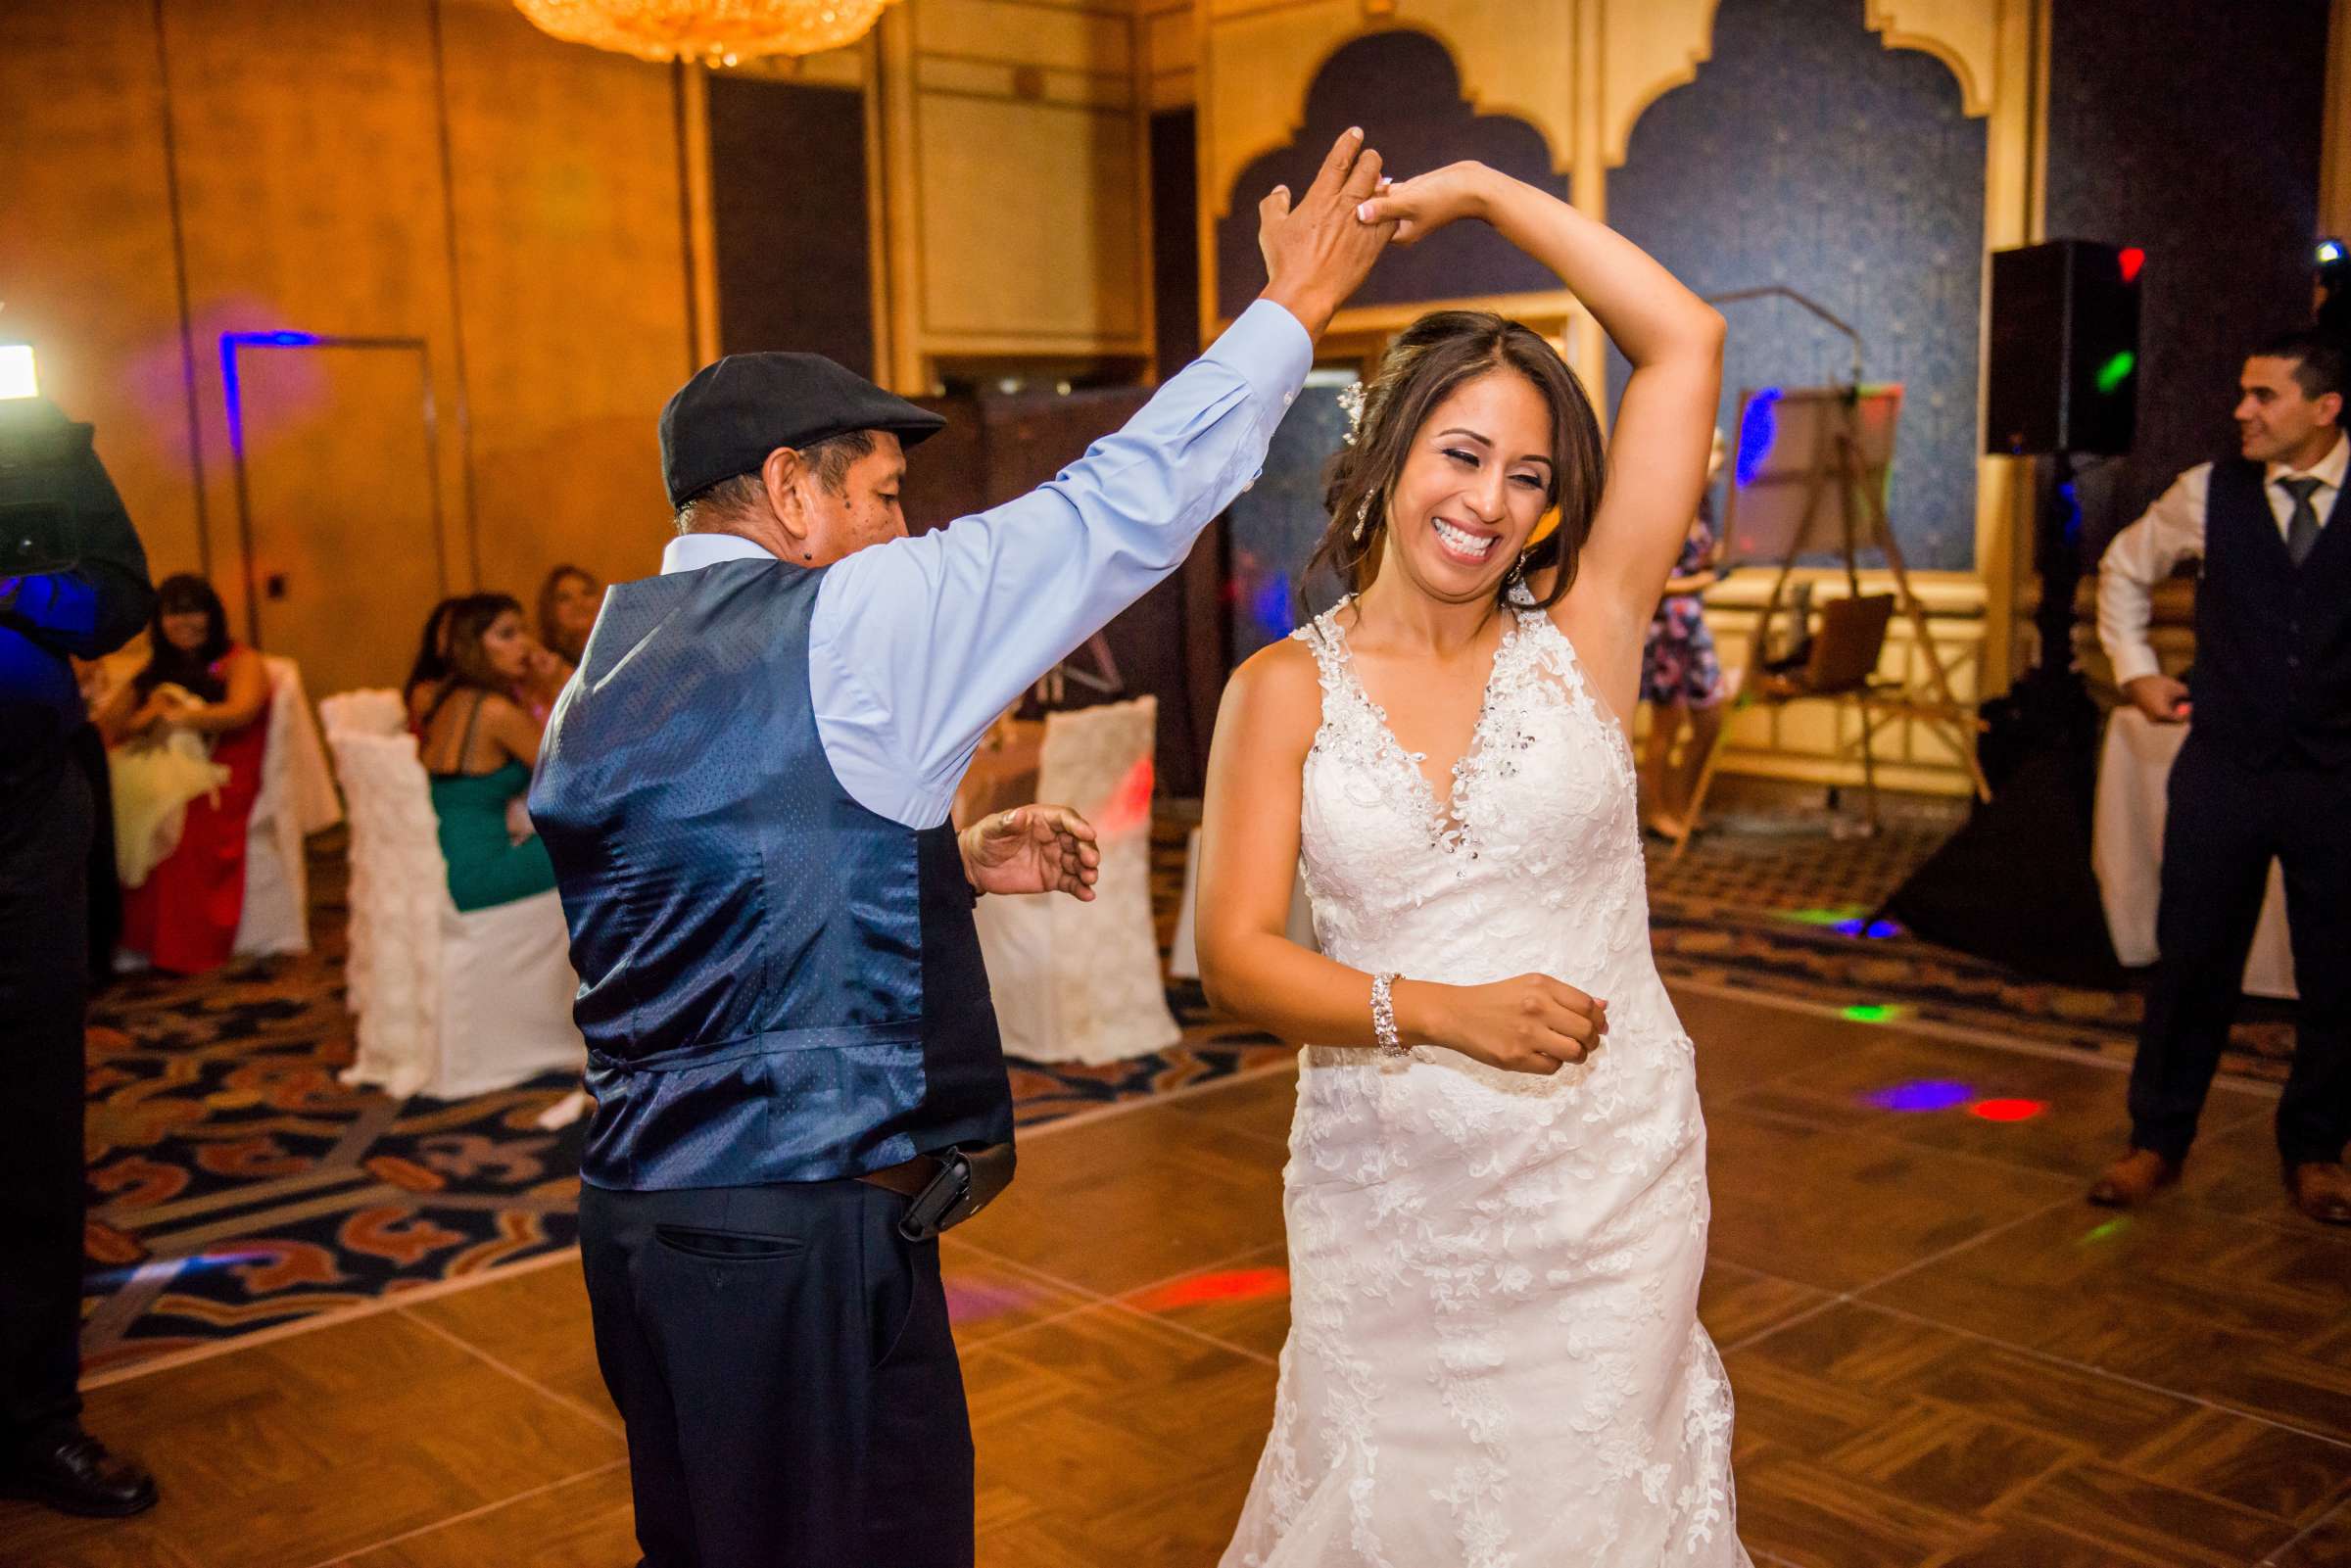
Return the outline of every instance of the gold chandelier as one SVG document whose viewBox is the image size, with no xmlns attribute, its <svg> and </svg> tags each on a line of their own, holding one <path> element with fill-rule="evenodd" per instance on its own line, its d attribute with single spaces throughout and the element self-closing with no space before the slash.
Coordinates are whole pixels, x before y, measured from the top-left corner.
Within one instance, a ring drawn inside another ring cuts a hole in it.
<svg viewBox="0 0 2351 1568">
<path fill-rule="evenodd" d="M 555 37 L 659 62 L 681 59 L 719 67 L 776 54 L 802 56 L 844 46 L 864 35 L 891 0 L 515 0 L 516 7 L 535 26 Z"/>
</svg>

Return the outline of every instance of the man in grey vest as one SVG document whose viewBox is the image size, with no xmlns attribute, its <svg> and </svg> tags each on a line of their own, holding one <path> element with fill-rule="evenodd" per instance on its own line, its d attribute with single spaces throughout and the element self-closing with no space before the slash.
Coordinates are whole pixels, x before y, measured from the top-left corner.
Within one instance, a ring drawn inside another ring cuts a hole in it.
<svg viewBox="0 0 2351 1568">
<path fill-rule="evenodd" d="M 2351 1224 L 2351 1179 L 2340 1160 L 2351 1131 L 2351 520 L 2343 499 L 2351 443 L 2343 434 L 2344 350 L 2309 332 L 2265 342 L 2246 359 L 2240 378 L 2238 457 L 2190 468 L 2106 550 L 2099 571 L 2098 629 L 2126 696 L 2153 721 L 2190 725 L 2169 780 L 2158 920 L 2159 956 L 2131 1080 L 2132 1150 L 2091 1187 L 2093 1204 L 2131 1208 L 2178 1179 L 2225 1044 L 2274 859 L 2281 863 L 2299 996 L 2296 1056 L 2276 1116 L 2277 1142 L 2289 1194 L 2303 1213 L 2326 1224 Z M 2146 640 L 2151 586 L 2191 556 L 2204 565 L 2196 595 L 2194 667 L 2188 685 L 2163 674 Z"/>
<path fill-rule="evenodd" d="M 582 1248 L 601 1369 L 628 1429 L 639 1540 L 652 1568 L 794 1563 L 816 1568 L 959 1568 L 973 1560 L 973 1451 L 935 1244 L 938 1232 L 980 1209 L 1010 1178 L 1013 1111 L 971 909 L 980 892 L 1080 890 L 1091 872 L 1080 829 L 1039 807 L 960 841 L 947 823 L 953 792 L 990 721 L 1034 680 L 1182 561 L 1196 534 L 1251 481 L 1311 362 L 1312 342 L 1391 236 L 1354 212 L 1376 189 L 1378 161 L 1350 130 L 1294 210 L 1278 189 L 1260 211 L 1269 286 L 1202 359 L 1171 380 L 1131 421 L 1036 493 L 912 540 L 896 501 L 904 452 L 941 421 L 813 355 L 734 356 L 697 373 L 663 411 L 662 453 L 679 529 L 658 578 L 614 587 L 549 728 L 530 803 L 564 895 L 596 1109 L 583 1163 Z"/>
</svg>

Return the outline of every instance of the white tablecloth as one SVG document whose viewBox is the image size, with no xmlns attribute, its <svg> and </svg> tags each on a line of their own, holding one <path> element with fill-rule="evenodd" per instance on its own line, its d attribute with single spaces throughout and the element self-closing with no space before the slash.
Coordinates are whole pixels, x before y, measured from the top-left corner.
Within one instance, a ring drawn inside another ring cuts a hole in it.
<svg viewBox="0 0 2351 1568">
<path fill-rule="evenodd" d="M 2157 918 L 2169 773 L 2189 731 L 2186 725 L 2158 725 L 2132 706 L 2116 708 L 2108 724 L 2100 759 L 2093 827 L 2093 859 L 2110 934 L 2118 959 L 2130 967 L 2150 964 L 2158 958 Z M 2288 1000 L 2296 995 L 2280 871 L 2274 861 L 2259 926 L 2242 981 L 2245 993 Z"/>
</svg>

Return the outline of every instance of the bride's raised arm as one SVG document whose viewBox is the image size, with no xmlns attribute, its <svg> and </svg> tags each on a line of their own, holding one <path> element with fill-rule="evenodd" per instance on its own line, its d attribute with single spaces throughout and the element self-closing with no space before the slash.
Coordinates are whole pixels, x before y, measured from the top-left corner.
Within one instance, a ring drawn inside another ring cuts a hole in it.
<svg viewBox="0 0 2351 1568">
<path fill-rule="evenodd" d="M 1481 218 L 1559 276 L 1591 312 L 1633 367 L 1608 442 L 1608 476 L 1575 581 L 1557 611 L 1577 635 L 1578 649 L 1626 713 L 1637 686 L 1641 642 L 1703 493 L 1720 382 L 1724 322 L 1718 313 L 1637 246 L 1550 194 L 1477 164 L 1459 164 L 1392 185 L 1358 209 L 1366 222 L 1400 221 L 1397 243 L 1407 244 L 1463 216 Z"/>
</svg>

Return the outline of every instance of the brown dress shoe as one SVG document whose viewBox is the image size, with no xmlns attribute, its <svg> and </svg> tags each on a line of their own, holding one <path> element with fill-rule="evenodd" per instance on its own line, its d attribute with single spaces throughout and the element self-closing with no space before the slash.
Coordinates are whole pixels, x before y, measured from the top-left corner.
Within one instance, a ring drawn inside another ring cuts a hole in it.
<svg viewBox="0 0 2351 1568">
<path fill-rule="evenodd" d="M 2088 1201 L 2096 1206 L 2120 1209 L 2134 1208 L 2149 1199 L 2157 1191 L 2178 1181 L 2182 1168 L 2180 1164 L 2152 1151 L 2135 1149 L 2122 1159 L 2111 1164 L 2089 1190 Z"/>
<path fill-rule="evenodd" d="M 2351 1172 L 2343 1164 L 2331 1162 L 2310 1162 L 2294 1165 L 2288 1173 L 2288 1183 L 2295 1204 L 2302 1213 L 2319 1222 L 2335 1225 L 2351 1225 Z"/>
</svg>

